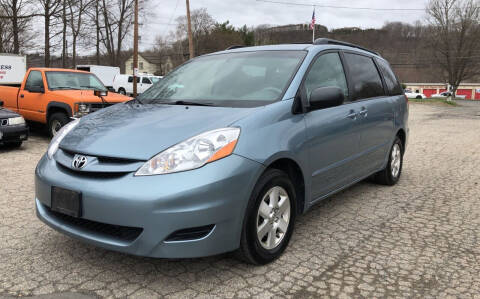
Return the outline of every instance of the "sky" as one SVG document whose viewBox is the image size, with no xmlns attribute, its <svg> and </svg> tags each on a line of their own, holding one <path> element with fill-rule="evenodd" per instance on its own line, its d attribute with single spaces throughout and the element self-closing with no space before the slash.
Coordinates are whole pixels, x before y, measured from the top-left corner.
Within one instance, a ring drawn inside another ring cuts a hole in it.
<svg viewBox="0 0 480 299">
<path fill-rule="evenodd" d="M 255 0 L 190 0 L 191 9 L 206 8 L 216 21 L 221 22 L 230 21 L 234 26 L 239 27 L 244 25 L 253 26 L 264 24 L 280 25 L 308 23 L 312 20 L 313 4 L 365 8 L 388 9 L 424 9 L 429 0 L 322 0 L 271 0 L 273 1 L 312 4 L 312 6 L 287 5 L 278 3 L 268 3 Z M 410 23 L 425 19 L 425 11 L 366 10 L 316 7 L 316 14 L 317 24 L 326 25 L 329 29 L 345 27 L 376 28 L 382 27 L 386 22 L 399 21 Z M 140 28 L 142 38 L 141 49 L 150 48 L 157 35 L 167 35 L 174 27 L 175 19 L 179 16 L 187 14 L 185 0 L 152 0 L 148 10 L 152 12 L 152 18 Z"/>
</svg>

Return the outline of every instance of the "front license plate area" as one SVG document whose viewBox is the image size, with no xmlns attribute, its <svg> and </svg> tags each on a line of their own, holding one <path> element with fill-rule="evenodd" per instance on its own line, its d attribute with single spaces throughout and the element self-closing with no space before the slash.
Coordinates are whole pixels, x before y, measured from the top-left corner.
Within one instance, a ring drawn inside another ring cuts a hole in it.
<svg viewBox="0 0 480 299">
<path fill-rule="evenodd" d="M 61 188 L 57 187 L 52 187 L 51 207 L 52 211 L 58 212 L 67 215 L 78 218 L 82 216 L 82 198 L 81 193 Z"/>
</svg>

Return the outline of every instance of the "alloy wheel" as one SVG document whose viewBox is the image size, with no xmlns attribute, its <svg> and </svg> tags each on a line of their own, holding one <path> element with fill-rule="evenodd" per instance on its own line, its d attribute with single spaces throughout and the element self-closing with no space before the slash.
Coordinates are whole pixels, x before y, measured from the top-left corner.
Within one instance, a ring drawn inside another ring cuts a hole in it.
<svg viewBox="0 0 480 299">
<path fill-rule="evenodd" d="M 395 178 L 397 178 L 399 174 L 401 165 L 401 150 L 399 144 L 395 143 L 392 149 L 391 158 L 391 168 L 392 176 Z"/>
<path fill-rule="evenodd" d="M 264 249 L 271 250 L 279 246 L 282 242 L 287 232 L 289 225 L 291 213 L 291 206 L 290 199 L 286 190 L 279 186 L 275 186 L 268 191 L 262 199 L 257 212 L 257 237 L 260 244 Z"/>
<path fill-rule="evenodd" d="M 51 130 L 52 136 L 55 136 L 62 127 L 62 125 L 60 121 L 55 119 L 55 120 L 52 121 L 51 126 Z"/>
</svg>

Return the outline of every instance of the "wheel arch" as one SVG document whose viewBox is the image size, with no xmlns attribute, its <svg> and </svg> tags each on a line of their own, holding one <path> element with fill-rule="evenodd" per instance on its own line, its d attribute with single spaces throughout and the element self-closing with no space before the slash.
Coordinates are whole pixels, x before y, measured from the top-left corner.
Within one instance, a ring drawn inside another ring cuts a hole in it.
<svg viewBox="0 0 480 299">
<path fill-rule="evenodd" d="M 276 169 L 284 171 L 288 175 L 292 182 L 295 188 L 297 201 L 297 213 L 302 214 L 306 210 L 305 206 L 306 198 L 306 187 L 304 175 L 300 166 L 294 159 L 286 157 L 282 157 L 274 160 L 269 163 L 266 169 Z"/>
<path fill-rule="evenodd" d="M 71 106 L 65 103 L 59 102 L 50 102 L 47 106 L 47 113 L 46 118 L 47 124 L 51 115 L 58 112 L 62 112 L 66 114 L 67 114 L 68 117 L 72 117 L 73 115 L 72 109 Z"/>
<path fill-rule="evenodd" d="M 398 130 L 396 136 L 399 137 L 402 142 L 402 146 L 404 151 L 405 151 L 406 143 L 406 133 L 404 129 L 402 128 Z"/>
</svg>

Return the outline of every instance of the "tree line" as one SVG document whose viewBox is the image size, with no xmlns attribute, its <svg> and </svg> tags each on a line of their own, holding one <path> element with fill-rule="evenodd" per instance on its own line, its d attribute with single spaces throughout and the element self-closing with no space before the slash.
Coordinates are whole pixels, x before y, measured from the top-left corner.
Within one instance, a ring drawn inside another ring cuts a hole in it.
<svg viewBox="0 0 480 299">
<path fill-rule="evenodd" d="M 128 48 L 125 43 L 129 40 L 134 20 L 134 0 L 0 0 L 0 52 L 19 54 L 19 53 L 29 51 L 33 48 L 43 46 L 44 64 L 47 68 L 51 65 L 52 53 L 61 53 L 63 68 L 68 66 L 67 57 L 71 52 L 71 63 L 74 67 L 80 49 L 95 49 L 96 64 L 105 64 L 105 58 L 111 66 L 121 64 L 122 51 Z M 38 40 L 37 35 L 43 31 L 44 35 L 42 45 L 34 44 Z M 149 0 L 140 0 L 140 7 L 145 8 Z M 43 30 L 38 28 L 43 25 Z"/>
<path fill-rule="evenodd" d="M 412 24 L 397 22 L 391 22 L 378 29 L 344 28 L 328 30 L 326 26 L 317 25 L 316 29 L 317 37 L 325 37 L 350 42 L 377 51 L 390 62 L 403 82 L 429 82 L 448 83 L 454 92 L 463 81 L 480 81 L 480 0 L 430 0 L 425 10 L 427 18 L 423 21 Z M 232 45 L 241 45 L 245 46 L 290 43 L 312 43 L 312 34 L 308 23 L 282 26 L 262 25 L 255 27 L 234 27 L 228 22 L 216 22 L 205 8 L 192 11 L 192 19 L 195 53 L 202 54 L 223 50 Z M 177 25 L 168 37 L 157 37 L 156 45 L 152 51 L 165 58 L 172 60 L 175 66 L 188 59 L 188 40 L 186 34 L 186 17 L 181 17 L 176 20 Z"/>
<path fill-rule="evenodd" d="M 480 80 L 480 0 L 430 0 L 425 10 L 427 17 L 423 22 L 409 24 L 398 22 L 388 23 L 378 29 L 342 28 L 328 30 L 327 26 L 317 25 L 317 37 L 326 37 L 354 43 L 376 50 L 391 63 L 402 81 L 447 82 L 455 89 L 465 80 Z M 0 0 L 0 52 L 18 53 L 36 47 L 34 43 L 39 24 L 43 24 L 43 38 L 44 66 L 50 66 L 53 53 L 61 53 L 63 67 L 75 66 L 79 50 L 90 49 L 89 53 L 95 52 L 92 60 L 99 64 L 122 66 L 131 53 L 130 45 L 133 22 L 134 0 Z M 234 27 L 227 21 L 217 21 L 208 12 L 206 8 L 192 10 L 191 18 L 195 54 L 200 55 L 223 50 L 233 45 L 246 46 L 300 42 L 311 43 L 311 33 L 308 23 L 279 26 L 267 25 Z M 176 18 L 174 29 L 166 36 L 158 36 L 153 46 L 147 51 L 158 56 L 161 64 L 177 66 L 189 59 L 186 15 Z M 145 21 L 149 16 L 146 7 L 153 1 L 139 0 Z"/>
</svg>

